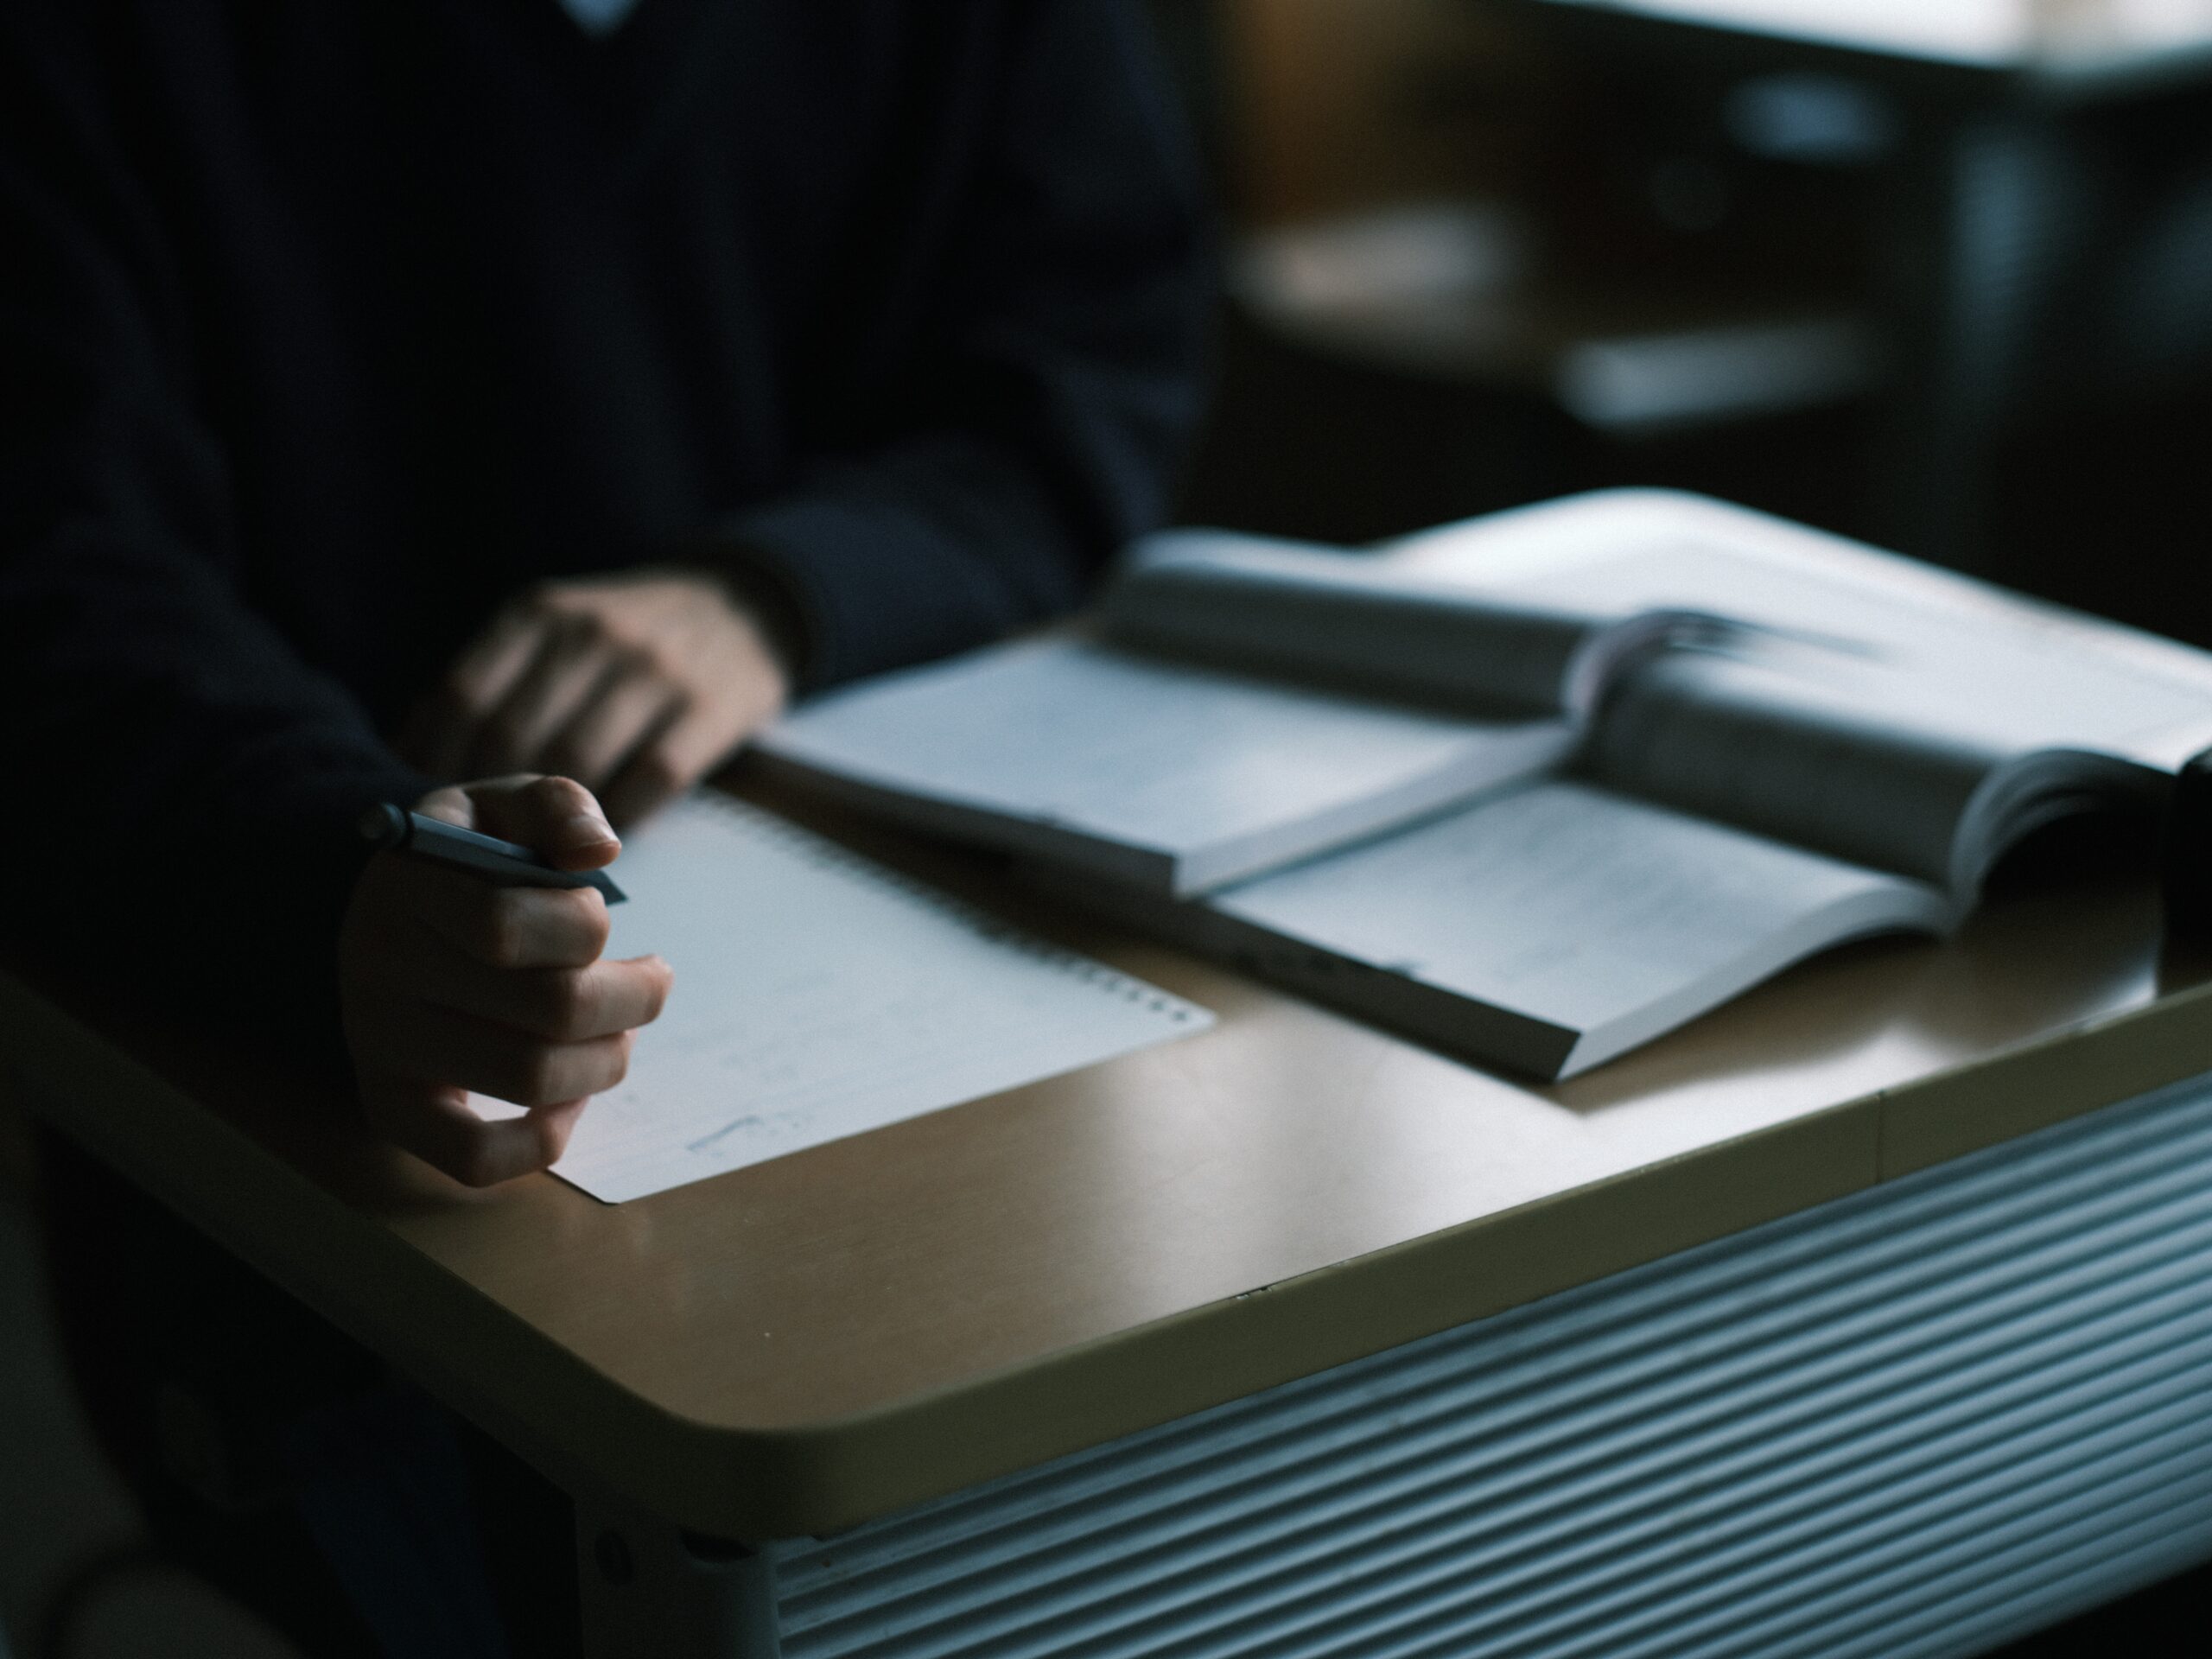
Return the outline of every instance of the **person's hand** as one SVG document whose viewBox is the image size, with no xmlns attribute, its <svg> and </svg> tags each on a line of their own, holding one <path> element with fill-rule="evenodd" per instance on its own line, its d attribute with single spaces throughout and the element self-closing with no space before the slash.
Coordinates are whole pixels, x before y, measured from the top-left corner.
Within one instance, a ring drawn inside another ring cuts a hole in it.
<svg viewBox="0 0 2212 1659">
<path fill-rule="evenodd" d="M 460 658 L 399 739 L 400 753 L 432 776 L 488 776 L 539 771 L 575 779 L 599 793 L 614 824 L 632 824 L 705 775 L 782 708 L 787 679 L 760 623 L 717 581 L 695 574 L 646 570 L 607 577 L 547 583 L 507 607 Z"/>
<path fill-rule="evenodd" d="M 376 1131 L 465 1184 L 483 1186 L 547 1166 L 558 1158 L 588 1096 L 618 1084 L 626 1071 L 634 1029 L 658 1017 L 673 979 L 663 959 L 601 960 L 610 918 L 597 890 L 498 887 L 462 872 L 387 851 L 371 859 L 356 887 L 339 938 L 341 1013 L 363 1109 Z M 589 791 L 566 778 L 511 777 L 435 791 L 415 804 L 418 812 L 531 847 L 560 868 L 582 870 L 610 863 L 620 845 Z M 522 1116 L 487 1118 L 471 1107 L 475 1094 L 524 1107 Z"/>
</svg>

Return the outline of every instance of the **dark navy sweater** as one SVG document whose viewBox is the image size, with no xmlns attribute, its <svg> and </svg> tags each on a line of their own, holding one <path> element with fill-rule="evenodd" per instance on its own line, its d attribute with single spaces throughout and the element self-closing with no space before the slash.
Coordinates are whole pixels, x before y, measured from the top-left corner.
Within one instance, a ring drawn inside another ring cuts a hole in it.
<svg viewBox="0 0 2212 1659">
<path fill-rule="evenodd" d="M 1194 413 L 1202 240 L 1180 136 L 1130 16 L 1108 0 L 645 0 L 612 37 L 590 38 L 551 0 L 14 0 L 0 12 L 0 749 L 9 950 L 33 962 L 51 950 L 326 1030 L 334 926 L 360 857 L 347 828 L 365 804 L 423 790 L 379 738 L 502 600 L 536 579 L 669 560 L 720 568 L 800 620 L 808 683 L 823 683 L 959 649 L 1065 606 L 1116 544 L 1155 522 Z"/>
</svg>

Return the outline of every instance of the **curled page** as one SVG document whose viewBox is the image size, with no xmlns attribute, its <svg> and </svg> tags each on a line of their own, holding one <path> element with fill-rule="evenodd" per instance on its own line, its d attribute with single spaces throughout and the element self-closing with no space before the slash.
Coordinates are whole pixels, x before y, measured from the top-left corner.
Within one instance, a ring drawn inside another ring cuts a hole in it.
<svg viewBox="0 0 2212 1659">
<path fill-rule="evenodd" d="M 1669 607 L 1583 606 L 1561 594 L 1527 597 L 1433 579 L 1382 557 L 1209 531 L 1177 531 L 1158 536 L 1108 594 L 1102 618 L 1105 637 L 1115 645 L 1268 675 L 1291 682 L 1495 716 L 1586 715 L 1611 677 L 1632 658 L 1670 645 L 1715 644 L 1733 635 L 1735 626 L 1715 615 Z"/>
</svg>

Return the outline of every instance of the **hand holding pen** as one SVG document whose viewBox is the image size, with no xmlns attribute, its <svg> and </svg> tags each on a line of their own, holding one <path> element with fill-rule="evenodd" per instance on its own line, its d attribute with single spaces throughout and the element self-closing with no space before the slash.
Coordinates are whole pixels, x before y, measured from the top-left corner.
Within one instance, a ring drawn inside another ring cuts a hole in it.
<svg viewBox="0 0 2212 1659">
<path fill-rule="evenodd" d="M 658 1017 L 673 977 L 662 958 L 602 959 L 610 925 L 607 905 L 622 895 L 604 873 L 620 845 L 591 793 L 568 779 L 525 776 L 476 782 L 433 791 L 407 812 L 379 807 L 365 821 L 364 831 L 383 849 L 362 873 L 340 933 L 340 1005 L 363 1107 L 376 1130 L 461 1181 L 480 1186 L 548 1166 L 557 1158 L 588 1097 L 622 1079 L 635 1028 Z M 522 1106 L 522 1115 L 486 1117 L 471 1103 L 477 1095 Z"/>
</svg>

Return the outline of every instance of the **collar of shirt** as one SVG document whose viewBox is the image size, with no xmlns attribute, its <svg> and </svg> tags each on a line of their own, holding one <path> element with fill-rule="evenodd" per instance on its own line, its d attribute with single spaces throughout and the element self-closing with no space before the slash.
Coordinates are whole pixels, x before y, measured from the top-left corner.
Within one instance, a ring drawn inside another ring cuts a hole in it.
<svg viewBox="0 0 2212 1659">
<path fill-rule="evenodd" d="M 638 3 L 638 0 L 559 0 L 560 4 L 584 32 L 596 36 L 609 34 L 620 26 Z"/>
</svg>

